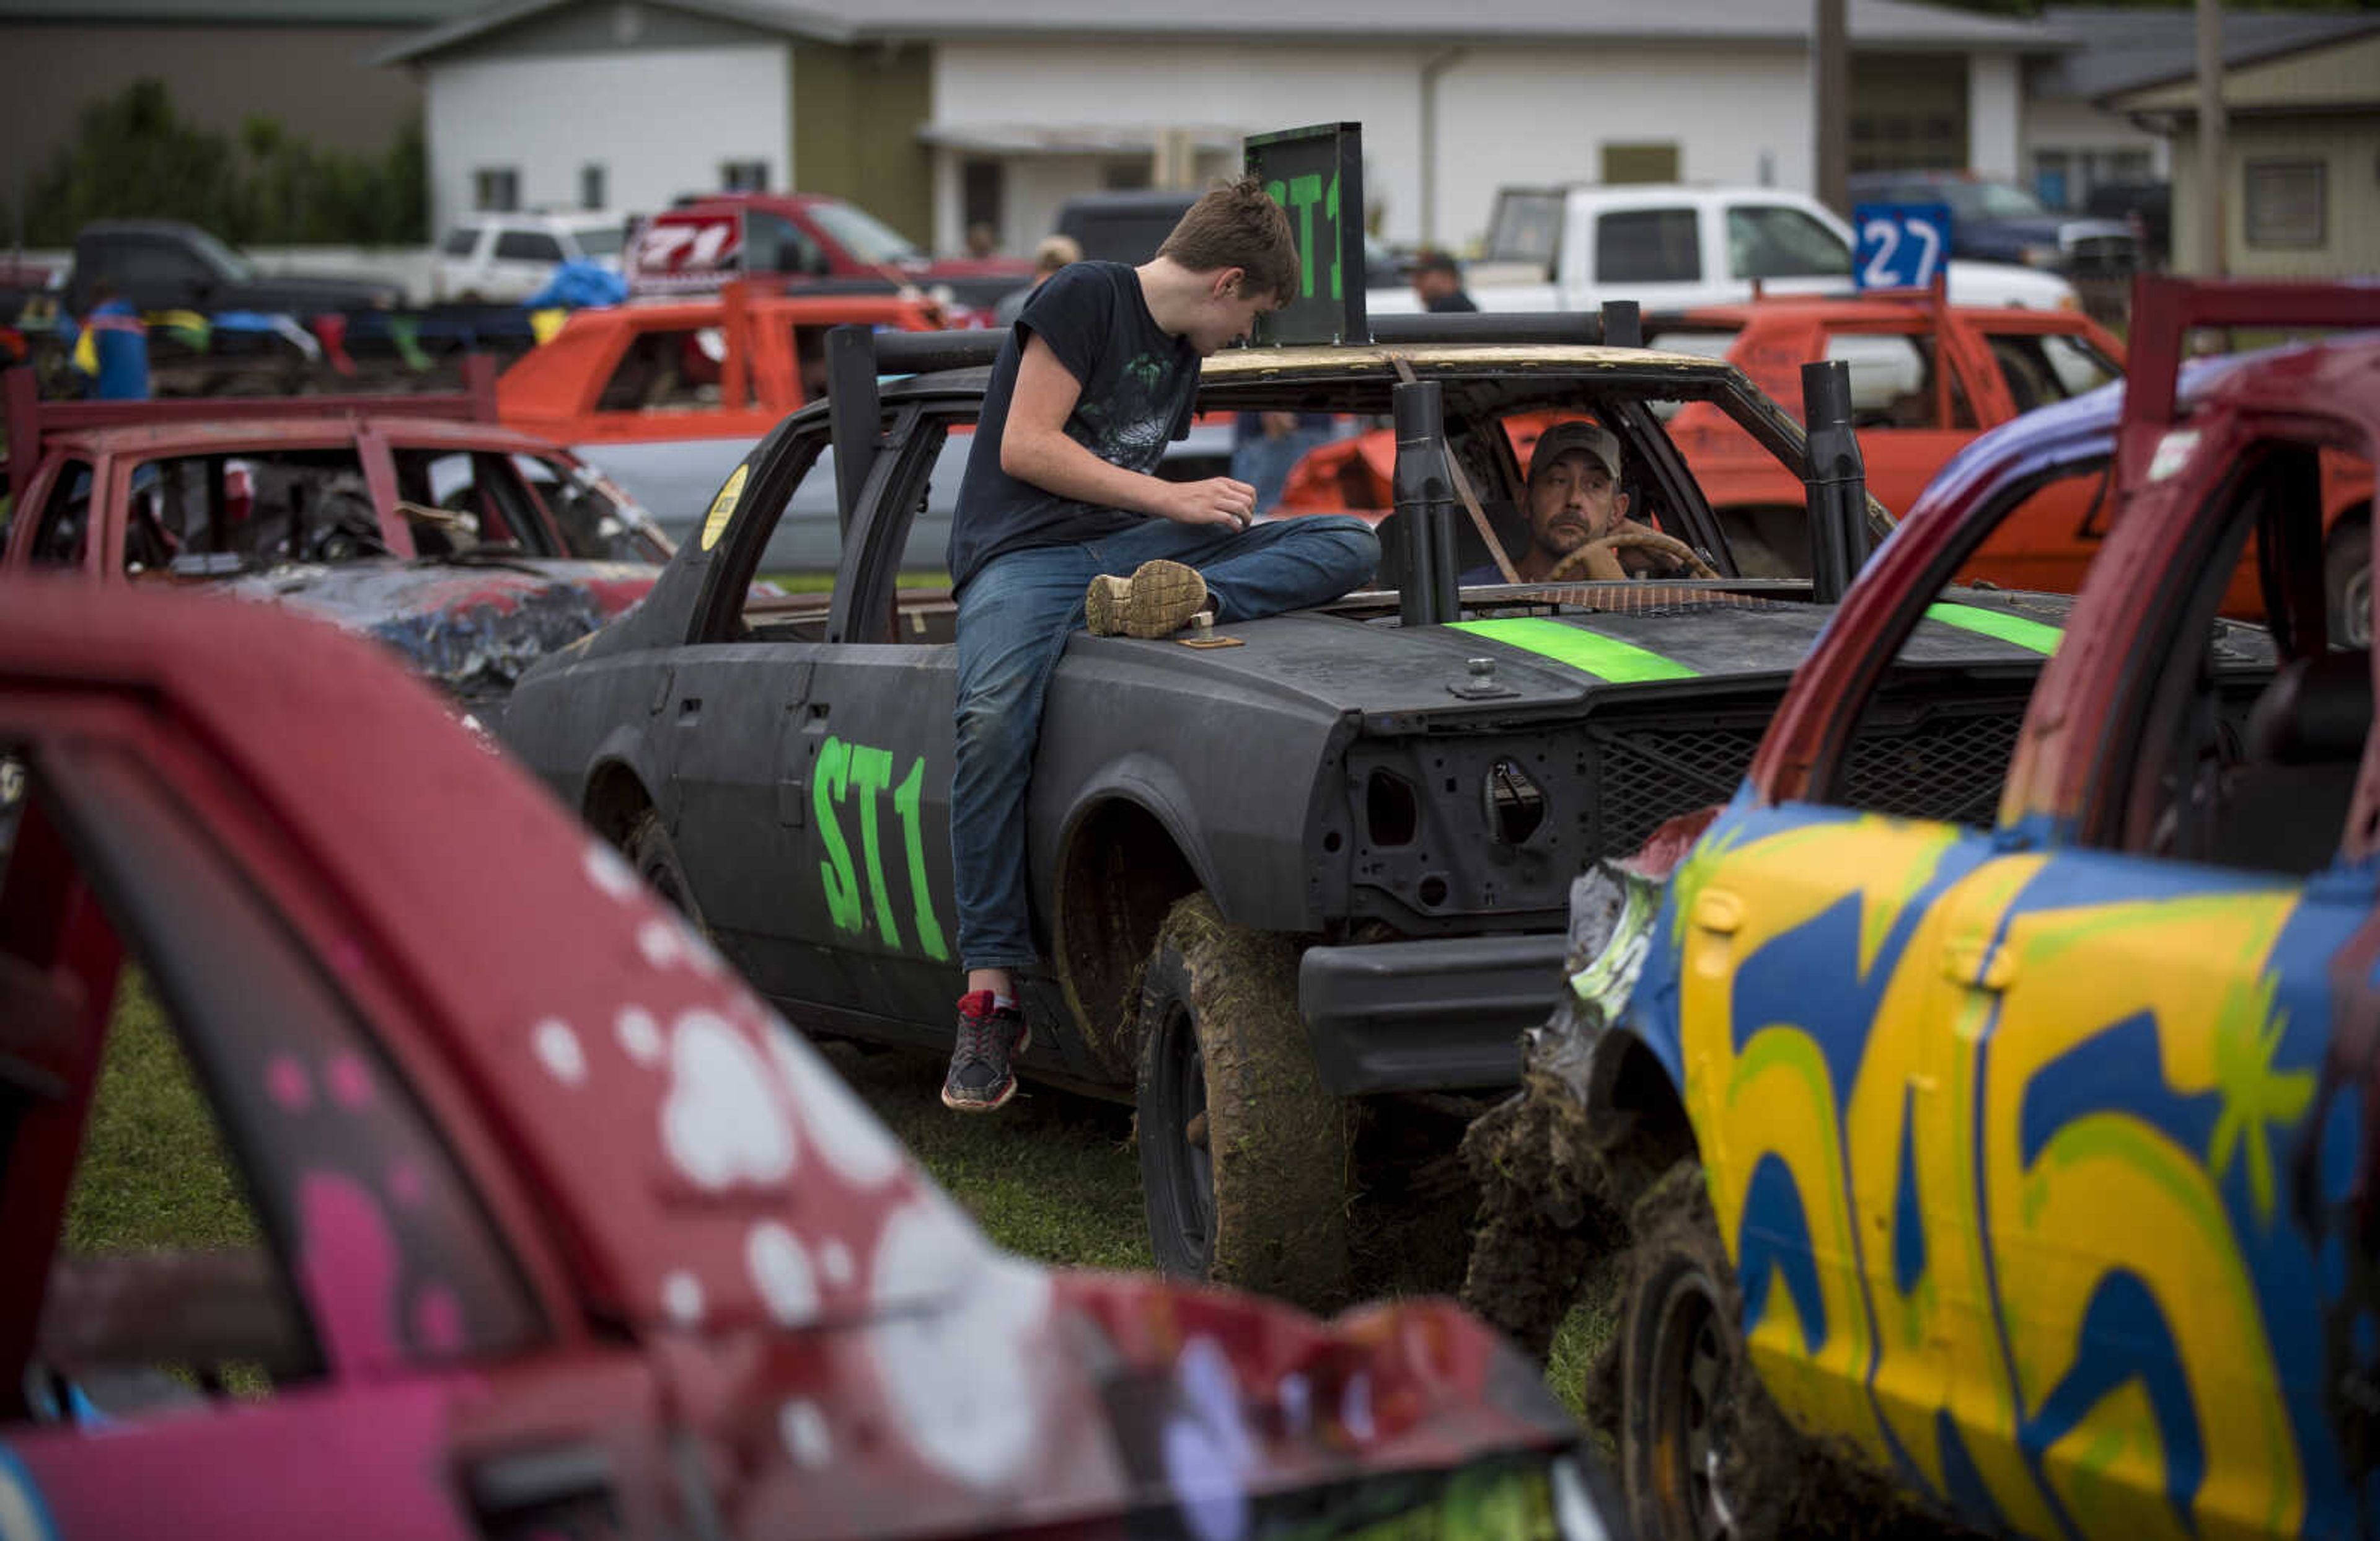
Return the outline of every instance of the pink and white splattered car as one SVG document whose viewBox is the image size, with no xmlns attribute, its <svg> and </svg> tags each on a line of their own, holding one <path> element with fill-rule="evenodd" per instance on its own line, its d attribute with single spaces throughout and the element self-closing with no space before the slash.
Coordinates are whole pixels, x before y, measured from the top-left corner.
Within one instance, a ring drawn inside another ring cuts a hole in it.
<svg viewBox="0 0 2380 1541">
<path fill-rule="evenodd" d="M 1602 1486 L 1532 1366 L 1450 1304 L 1409 1301 L 1321 1322 L 1257 1298 L 1132 1277 L 1055 1272 L 995 1251 L 831 1071 L 612 855 L 369 645 L 290 615 L 191 596 L 109 594 L 39 580 L 0 584 L 0 751 L 25 769 L 21 830 L 0 868 L 0 1536 L 435 1537 L 1070 1535 L 1324 1536 L 1394 1523 L 1452 1536 L 1599 1536 Z M 65 1255 L 61 1223 L 122 973 L 136 961 L 192 1066 L 265 1238 L 249 1253 Z"/>
</svg>

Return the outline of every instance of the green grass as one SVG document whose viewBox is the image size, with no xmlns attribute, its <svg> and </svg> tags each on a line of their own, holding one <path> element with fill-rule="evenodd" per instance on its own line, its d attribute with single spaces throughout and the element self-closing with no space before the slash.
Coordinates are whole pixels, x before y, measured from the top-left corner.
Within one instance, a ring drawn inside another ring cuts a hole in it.
<svg viewBox="0 0 2380 1541">
<path fill-rule="evenodd" d="M 196 1250 L 249 1245 L 259 1238 L 251 1209 L 164 1015 L 139 974 L 128 969 L 116 1003 L 101 1077 L 67 1215 L 65 1246 L 73 1254 L 142 1249 Z"/>
<path fill-rule="evenodd" d="M 1144 1221 L 1129 1108 L 1030 1085 L 996 1118 L 963 1118 L 945 1110 L 938 1098 L 943 1065 L 937 1056 L 832 1044 L 829 1060 L 953 1197 L 1005 1249 L 1053 1265 L 1146 1270 L 1154 1266 Z M 253 1219 L 204 1104 L 156 1001 L 135 976 L 129 976 L 117 1004 L 100 1089 L 67 1220 L 67 1246 L 77 1253 L 137 1248 L 208 1248 L 249 1244 L 258 1238 Z M 1590 1279 L 1585 1298 L 1558 1334 L 1548 1372 L 1549 1384 L 1575 1414 L 1589 1368 L 1612 1331 L 1616 1270 L 1607 1266 Z"/>
</svg>

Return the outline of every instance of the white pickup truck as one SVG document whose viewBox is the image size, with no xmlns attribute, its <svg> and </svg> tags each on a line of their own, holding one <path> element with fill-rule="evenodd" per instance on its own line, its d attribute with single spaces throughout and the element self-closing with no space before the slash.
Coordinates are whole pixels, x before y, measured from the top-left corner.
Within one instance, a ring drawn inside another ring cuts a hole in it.
<svg viewBox="0 0 2380 1541">
<path fill-rule="evenodd" d="M 1608 299 L 1635 300 L 1647 313 L 1753 298 L 1755 280 L 1769 294 L 1851 292 L 1855 239 L 1850 226 L 1812 197 L 1780 188 L 1652 185 L 1575 185 L 1500 189 L 1484 254 L 1466 267 L 1465 289 L 1484 311 L 1591 310 Z M 1948 298 L 1955 305 L 2060 309 L 2078 305 L 2076 291 L 2061 277 L 2016 265 L 1952 260 L 1947 263 Z M 1375 313 L 1410 313 L 1421 308 L 1409 289 L 1385 288 L 1367 291 L 1366 309 Z"/>
</svg>

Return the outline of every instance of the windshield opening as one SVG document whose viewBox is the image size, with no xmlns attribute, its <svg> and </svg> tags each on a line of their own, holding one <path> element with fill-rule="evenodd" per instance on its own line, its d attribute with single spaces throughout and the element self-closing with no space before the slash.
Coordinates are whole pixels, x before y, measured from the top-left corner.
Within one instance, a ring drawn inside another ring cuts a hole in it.
<svg viewBox="0 0 2380 1541">
<path fill-rule="evenodd" d="M 905 237 L 860 208 L 846 203 L 821 203 L 809 204 L 805 212 L 837 242 L 865 262 L 879 264 L 920 261 L 923 255 Z"/>
</svg>

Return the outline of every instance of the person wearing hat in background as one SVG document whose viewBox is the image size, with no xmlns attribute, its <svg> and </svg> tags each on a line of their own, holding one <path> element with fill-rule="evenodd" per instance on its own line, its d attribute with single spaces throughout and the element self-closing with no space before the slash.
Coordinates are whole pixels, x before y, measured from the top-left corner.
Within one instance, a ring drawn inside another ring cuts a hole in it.
<svg viewBox="0 0 2380 1541">
<path fill-rule="evenodd" d="M 1621 489 L 1621 457 L 1618 440 L 1607 428 L 1583 419 L 1561 419 L 1546 428 L 1536 440 L 1529 459 L 1526 513 L 1529 540 L 1527 549 L 1513 558 L 1518 579 L 1525 583 L 1548 581 L 1562 558 L 1585 545 L 1621 532 L 1655 533 L 1651 527 L 1627 518 L 1630 498 Z M 1669 576 L 1681 564 L 1658 551 L 1622 549 L 1617 557 L 1629 576 Z M 1491 564 L 1464 571 L 1457 580 L 1464 586 L 1500 584 L 1500 572 Z"/>
<path fill-rule="evenodd" d="M 1037 247 L 1035 254 L 1035 271 L 1028 285 L 1002 297 L 994 307 L 994 324 L 1002 326 L 1013 325 L 1033 294 L 1052 275 L 1069 264 L 1082 260 L 1082 249 L 1075 238 L 1061 234 L 1054 234 L 1043 238 Z"/>
<path fill-rule="evenodd" d="M 1463 288 L 1459 266 L 1451 255 L 1442 250 L 1429 249 L 1418 254 L 1410 273 L 1410 284 L 1428 312 L 1476 312 L 1479 308 Z"/>
</svg>

